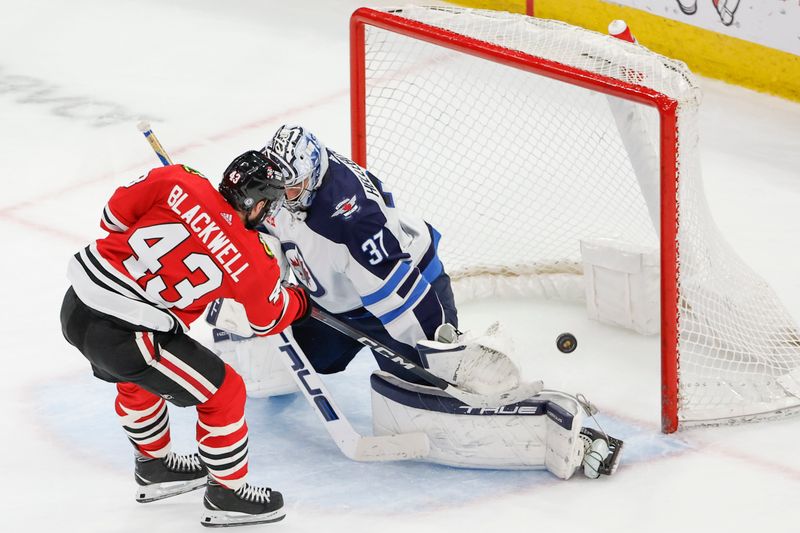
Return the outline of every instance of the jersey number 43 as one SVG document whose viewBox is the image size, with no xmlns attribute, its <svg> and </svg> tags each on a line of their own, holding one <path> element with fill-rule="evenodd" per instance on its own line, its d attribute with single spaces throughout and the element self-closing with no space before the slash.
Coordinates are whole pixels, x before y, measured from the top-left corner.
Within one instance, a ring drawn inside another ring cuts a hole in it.
<svg viewBox="0 0 800 533">
<path fill-rule="evenodd" d="M 162 276 L 157 275 L 163 265 L 162 260 L 190 236 L 189 232 L 181 223 L 168 223 L 139 228 L 132 233 L 128 241 L 129 246 L 134 253 L 122 263 L 133 278 L 137 281 L 149 273 L 154 275 L 144 286 L 145 292 L 152 297 L 161 301 L 168 307 L 186 308 L 197 300 L 221 286 L 223 278 L 223 272 L 207 254 L 191 252 L 177 260 L 186 267 L 188 275 L 170 287 L 180 296 L 176 301 L 168 301 L 161 294 L 168 288 Z M 198 270 L 202 271 L 207 280 L 197 285 L 192 284 L 188 277 L 189 272 L 193 273 Z"/>
</svg>

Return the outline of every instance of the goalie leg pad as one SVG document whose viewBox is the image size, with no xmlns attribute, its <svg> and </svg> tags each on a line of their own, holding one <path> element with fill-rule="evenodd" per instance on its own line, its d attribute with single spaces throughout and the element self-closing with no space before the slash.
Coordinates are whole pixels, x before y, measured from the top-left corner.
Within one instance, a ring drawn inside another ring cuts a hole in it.
<svg viewBox="0 0 800 533">
<path fill-rule="evenodd" d="M 585 442 L 580 436 L 586 416 L 585 411 L 578 401 L 567 395 L 544 393 L 540 397 L 547 398 L 551 406 L 555 406 L 549 412 L 546 466 L 548 470 L 561 479 L 569 479 L 582 466 L 586 449 Z M 558 416 L 560 412 L 572 415 L 571 420 L 561 420 Z"/>
<path fill-rule="evenodd" d="M 292 377 L 281 360 L 286 355 L 279 350 L 280 343 L 276 336 L 260 337 L 255 337 L 244 339 L 240 337 L 236 340 L 215 334 L 214 350 L 221 359 L 233 367 L 243 378 L 248 398 L 262 398 L 292 393 L 298 390 Z"/>
<path fill-rule="evenodd" d="M 496 408 L 476 408 L 468 406 L 433 387 L 408 383 L 384 372 L 376 372 L 371 376 L 373 420 L 373 430 L 376 435 L 423 432 L 429 436 L 430 452 L 426 460 L 435 463 L 458 467 L 504 469 L 547 469 L 560 478 L 567 479 L 580 467 L 583 457 L 584 441 L 578 436 L 585 416 L 577 402 L 571 403 L 565 399 L 541 395 L 526 401 Z"/>
</svg>

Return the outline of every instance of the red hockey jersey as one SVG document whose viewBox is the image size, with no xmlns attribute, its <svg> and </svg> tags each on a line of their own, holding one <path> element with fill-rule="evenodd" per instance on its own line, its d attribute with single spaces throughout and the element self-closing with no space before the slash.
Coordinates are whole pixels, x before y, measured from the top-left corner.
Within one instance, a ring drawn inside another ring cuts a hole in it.
<svg viewBox="0 0 800 533">
<path fill-rule="evenodd" d="M 252 328 L 257 335 L 265 335 L 279 332 L 302 313 L 302 304 L 294 293 L 281 287 L 279 268 L 271 252 L 255 231 L 247 230 L 233 209 L 202 175 L 184 165 L 174 165 L 154 170 L 124 187 L 118 188 L 104 209 L 101 226 L 110 233 L 75 255 L 70 263 L 68 275 L 79 298 L 90 307 L 133 324 L 160 331 L 174 330 L 177 323 L 184 331 L 202 313 L 208 303 L 218 298 L 232 298 L 244 305 Z"/>
</svg>

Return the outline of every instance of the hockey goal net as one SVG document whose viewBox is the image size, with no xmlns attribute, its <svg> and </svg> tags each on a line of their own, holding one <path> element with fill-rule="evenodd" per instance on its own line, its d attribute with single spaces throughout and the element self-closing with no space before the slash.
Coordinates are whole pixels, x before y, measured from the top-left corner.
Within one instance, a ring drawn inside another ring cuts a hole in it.
<svg viewBox="0 0 800 533">
<path fill-rule="evenodd" d="M 800 409 L 800 337 L 794 321 L 765 282 L 750 270 L 724 241 L 710 216 L 702 186 L 698 150 L 699 87 L 685 64 L 653 53 L 643 47 L 562 23 L 499 12 L 454 8 L 410 7 L 388 11 L 360 8 L 351 18 L 352 147 L 354 159 L 380 176 L 393 192 L 402 194 L 404 208 L 423 215 L 445 236 L 440 252 L 450 274 L 462 288 L 477 278 L 523 287 L 545 296 L 582 297 L 581 238 L 608 237 L 660 250 L 662 379 L 662 429 L 672 433 L 679 425 L 717 423 L 783 415 Z"/>
</svg>

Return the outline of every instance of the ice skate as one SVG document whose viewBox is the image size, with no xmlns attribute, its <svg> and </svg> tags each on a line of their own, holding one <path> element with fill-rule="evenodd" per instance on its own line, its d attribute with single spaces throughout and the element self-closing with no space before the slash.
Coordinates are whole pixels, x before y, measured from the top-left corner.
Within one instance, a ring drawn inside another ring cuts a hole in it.
<svg viewBox="0 0 800 533">
<path fill-rule="evenodd" d="M 137 453 L 135 464 L 135 478 L 138 485 L 136 500 L 141 503 L 151 502 L 202 488 L 207 482 L 207 469 L 201 462 L 198 454 L 180 455 L 171 452 L 163 458 L 149 458 Z"/>
<path fill-rule="evenodd" d="M 595 479 L 602 475 L 613 475 L 616 471 L 619 464 L 620 454 L 624 443 L 619 439 L 608 436 L 592 428 L 585 427 L 580 430 L 580 438 L 584 441 L 585 447 L 584 457 L 582 463 L 584 475 L 591 479 Z"/>
<path fill-rule="evenodd" d="M 279 521 L 285 517 L 282 494 L 265 487 L 255 487 L 247 484 L 236 490 L 229 489 L 210 479 L 205 493 L 204 504 L 206 509 L 201 518 L 201 525 L 208 527 L 223 527 L 267 523 Z"/>
</svg>

